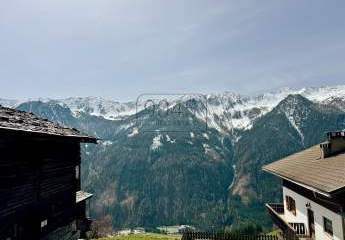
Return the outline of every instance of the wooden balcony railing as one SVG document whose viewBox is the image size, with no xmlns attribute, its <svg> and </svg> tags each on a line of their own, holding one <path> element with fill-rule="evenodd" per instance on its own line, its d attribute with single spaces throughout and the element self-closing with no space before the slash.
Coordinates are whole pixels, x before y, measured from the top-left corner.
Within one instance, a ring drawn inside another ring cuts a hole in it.
<svg viewBox="0 0 345 240">
<path fill-rule="evenodd" d="M 271 203 L 266 205 L 267 210 L 275 224 L 282 230 L 284 239 L 291 239 L 293 240 L 304 239 L 308 238 L 307 233 L 307 231 L 304 223 L 292 223 L 287 222 L 284 218 L 284 205 L 281 203 Z"/>
<path fill-rule="evenodd" d="M 280 214 L 284 214 L 284 204 L 282 203 L 271 203 L 267 204 L 277 213 Z"/>
<path fill-rule="evenodd" d="M 301 236 L 302 237 L 306 236 L 306 231 L 305 224 L 303 223 L 289 223 L 294 229 L 297 236 Z"/>
</svg>

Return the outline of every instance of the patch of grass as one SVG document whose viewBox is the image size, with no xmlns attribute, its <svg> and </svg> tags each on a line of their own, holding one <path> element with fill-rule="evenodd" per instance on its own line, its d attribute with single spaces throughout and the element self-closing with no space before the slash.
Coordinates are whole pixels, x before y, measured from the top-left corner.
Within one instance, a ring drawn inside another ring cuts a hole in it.
<svg viewBox="0 0 345 240">
<path fill-rule="evenodd" d="M 133 234 L 125 236 L 118 236 L 106 238 L 101 238 L 97 240 L 180 240 L 182 236 L 174 235 L 155 234 L 151 233 L 146 233 L 144 234 Z"/>
<path fill-rule="evenodd" d="M 278 229 L 274 230 L 268 233 L 268 235 L 277 236 L 279 235 L 280 231 L 281 230 Z"/>
</svg>

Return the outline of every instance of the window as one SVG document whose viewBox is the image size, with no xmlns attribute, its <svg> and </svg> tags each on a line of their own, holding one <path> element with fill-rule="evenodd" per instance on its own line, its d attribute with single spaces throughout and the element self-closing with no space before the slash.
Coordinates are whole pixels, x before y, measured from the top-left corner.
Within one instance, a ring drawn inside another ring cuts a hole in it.
<svg viewBox="0 0 345 240">
<path fill-rule="evenodd" d="M 287 210 L 293 213 L 293 215 L 297 216 L 296 215 L 296 205 L 295 201 L 292 197 L 288 196 L 286 196 L 286 206 Z"/>
<path fill-rule="evenodd" d="M 333 232 L 332 221 L 325 217 L 323 217 L 324 227 L 324 231 L 326 232 L 332 236 L 333 236 Z"/>
<path fill-rule="evenodd" d="M 75 168 L 75 177 L 78 181 L 79 179 L 80 171 L 79 166 L 78 164 Z"/>
<path fill-rule="evenodd" d="M 43 227 L 47 226 L 48 222 L 46 218 L 45 220 L 41 221 L 41 228 L 45 228 Z"/>
</svg>

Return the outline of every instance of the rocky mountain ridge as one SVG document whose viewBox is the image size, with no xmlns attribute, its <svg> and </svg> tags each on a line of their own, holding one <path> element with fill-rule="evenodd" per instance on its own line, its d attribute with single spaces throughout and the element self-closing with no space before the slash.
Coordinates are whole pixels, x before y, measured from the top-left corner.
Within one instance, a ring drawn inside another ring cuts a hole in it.
<svg viewBox="0 0 345 240">
<path fill-rule="evenodd" d="M 100 218 L 107 216 L 112 219 L 114 227 L 133 226 L 151 226 L 177 224 L 191 224 L 203 228 L 228 226 L 262 218 L 262 224 L 270 224 L 264 210 L 264 202 L 281 200 L 279 182 L 274 178 L 261 172 L 262 165 L 318 143 L 324 139 L 325 132 L 337 129 L 345 129 L 345 86 L 319 88 L 294 90 L 286 89 L 253 97 L 244 97 L 230 93 L 208 95 L 191 99 L 181 106 L 173 105 L 169 108 L 156 107 L 143 108 L 133 114 L 133 103 L 129 103 L 105 102 L 98 98 L 58 100 L 44 100 L 15 103 L 16 108 L 34 113 L 64 125 L 74 127 L 102 139 L 97 146 L 87 144 L 82 147 L 83 164 L 82 169 L 84 188 L 96 194 L 92 209 L 93 217 Z M 183 131 L 170 131 L 172 126 L 182 120 Z M 110 111 L 116 111 L 118 118 L 109 118 Z M 207 116 L 203 110 L 205 100 L 207 100 Z M 0 101 L 4 104 L 14 104 L 15 101 Z M 166 114 L 168 109 L 175 114 Z M 164 121 L 163 125 L 155 125 Z"/>
<path fill-rule="evenodd" d="M 289 95 L 298 94 L 314 102 L 319 103 L 332 104 L 342 109 L 345 109 L 345 105 L 342 100 L 345 98 L 345 85 L 337 86 L 315 87 L 297 89 L 289 88 L 284 88 L 264 93 L 251 96 L 242 95 L 230 92 L 226 92 L 218 94 L 198 95 L 197 98 L 205 98 L 204 101 L 207 101 L 208 126 L 219 131 L 245 130 L 251 128 L 255 119 L 269 112 L 281 101 Z M 108 120 L 120 120 L 129 116 L 135 115 L 139 111 L 143 110 L 144 106 L 139 101 L 123 102 L 110 100 L 99 97 L 71 97 L 64 99 L 54 99 L 44 98 L 17 100 L 0 99 L 0 104 L 7 107 L 16 107 L 25 102 L 36 101 L 40 101 L 46 103 L 55 103 L 70 109 L 75 117 L 82 113 L 86 113 L 93 116 L 102 117 Z M 206 120 L 203 114 L 197 115 L 202 120 Z"/>
</svg>

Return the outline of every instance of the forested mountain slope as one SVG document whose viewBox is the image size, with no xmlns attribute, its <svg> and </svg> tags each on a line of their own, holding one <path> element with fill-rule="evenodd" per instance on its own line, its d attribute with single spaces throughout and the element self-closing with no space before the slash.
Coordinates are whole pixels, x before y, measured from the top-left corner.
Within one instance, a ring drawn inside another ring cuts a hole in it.
<svg viewBox="0 0 345 240">
<path fill-rule="evenodd" d="M 64 125 L 77 128 L 82 131 L 102 139 L 98 145 L 86 144 L 82 147 L 82 170 L 83 188 L 96 194 L 91 203 L 92 215 L 96 218 L 110 216 L 114 227 L 135 226 L 149 226 L 181 224 L 190 224 L 205 228 L 222 227 L 249 221 L 270 225 L 270 221 L 264 210 L 263 203 L 281 201 L 280 184 L 277 179 L 260 171 L 263 165 L 322 141 L 328 130 L 345 129 L 344 96 L 343 86 L 318 89 L 286 90 L 262 95 L 250 98 L 228 93 L 208 96 L 192 99 L 192 108 L 183 109 L 183 115 L 165 114 L 163 110 L 154 115 L 147 109 L 134 110 L 135 103 L 104 102 L 97 98 L 58 100 L 24 101 L 0 101 L 5 105 L 32 112 Z M 160 131 L 151 131 L 162 119 L 167 126 L 171 126 L 182 119 L 184 131 L 174 131 L 160 126 Z M 201 101 L 208 100 L 208 115 L 203 114 Z"/>
</svg>

